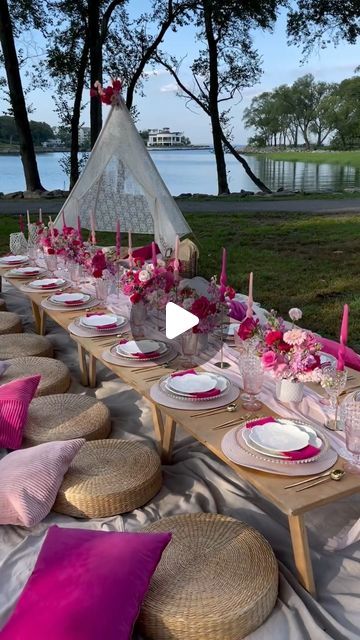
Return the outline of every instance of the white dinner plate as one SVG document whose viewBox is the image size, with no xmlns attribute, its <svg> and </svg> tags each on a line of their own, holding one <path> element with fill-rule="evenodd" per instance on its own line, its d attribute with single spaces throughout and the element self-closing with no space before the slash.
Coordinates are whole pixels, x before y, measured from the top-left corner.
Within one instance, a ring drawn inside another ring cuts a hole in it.
<svg viewBox="0 0 360 640">
<path fill-rule="evenodd" d="M 225 338 L 233 338 L 235 333 L 238 329 L 240 325 L 240 323 L 231 323 L 226 325 L 224 325 L 221 330 L 220 328 L 215 331 L 216 335 L 220 335 L 221 337 L 221 333 Z"/>
<path fill-rule="evenodd" d="M 3 264 L 7 265 L 14 264 L 20 264 L 28 261 L 29 257 L 28 256 L 20 255 L 8 255 L 10 256 L 5 256 L 0 258 L 0 263 Z"/>
<path fill-rule="evenodd" d="M 44 287 L 48 288 L 47 287 L 51 288 L 52 285 L 55 288 L 62 286 L 66 284 L 65 280 L 61 278 L 43 278 L 45 279 L 40 279 L 29 283 L 30 288 L 40 289 Z"/>
<path fill-rule="evenodd" d="M 99 315 L 94 314 L 88 317 L 83 315 L 80 319 L 80 324 L 86 328 L 94 329 L 109 325 L 116 325 L 116 327 L 123 326 L 126 322 L 126 318 L 119 316 L 111 314 Z"/>
<path fill-rule="evenodd" d="M 229 388 L 229 381 L 223 376 L 218 375 L 214 374 L 206 374 L 213 378 L 216 386 L 212 388 L 219 390 L 221 393 L 225 391 Z M 194 392 L 190 392 L 188 393 L 184 392 L 180 392 L 176 390 L 171 387 L 171 382 L 173 379 L 170 375 L 165 381 L 165 388 L 169 393 L 186 398 L 186 397 L 191 398 L 192 395 L 194 395 Z"/>
<path fill-rule="evenodd" d="M 183 394 L 192 394 L 210 391 L 216 388 L 216 382 L 217 384 L 216 376 L 212 376 L 206 373 L 200 373 L 196 374 L 191 374 L 177 375 L 172 377 L 170 376 L 166 385 L 173 391 Z"/>
<path fill-rule="evenodd" d="M 158 352 L 162 349 L 165 343 L 161 343 L 157 341 L 144 339 L 136 341 L 134 340 L 130 340 L 125 343 L 117 345 L 116 349 L 119 354 L 124 356 L 131 357 L 136 357 L 137 354 L 142 354 L 146 355 L 147 353 Z"/>
<path fill-rule="evenodd" d="M 51 295 L 49 299 L 51 303 L 58 304 L 64 304 L 68 303 L 75 304 L 83 304 L 89 301 L 91 295 L 77 292 L 73 293 L 63 293 L 55 294 Z"/>
<path fill-rule="evenodd" d="M 320 362 L 322 366 L 325 366 L 327 364 L 333 365 L 334 364 L 337 362 L 337 359 L 333 356 L 324 352 L 321 352 L 320 355 Z"/>
<path fill-rule="evenodd" d="M 252 441 L 250 436 L 251 430 L 245 427 L 241 427 L 237 433 L 237 438 L 242 437 L 248 447 L 257 452 L 263 455 L 276 458 L 282 459 L 286 458 L 283 452 L 277 452 L 269 450 L 261 446 L 256 444 Z M 315 435 L 314 440 L 308 443 L 320 449 L 321 449 L 323 444 L 321 439 L 313 432 Z"/>
<path fill-rule="evenodd" d="M 277 453 L 295 451 L 303 448 L 309 444 L 310 437 L 308 433 L 298 427 L 293 421 L 289 420 L 283 423 L 277 422 L 271 422 L 261 425 L 254 426 L 250 430 L 250 438 L 255 444 Z"/>
</svg>

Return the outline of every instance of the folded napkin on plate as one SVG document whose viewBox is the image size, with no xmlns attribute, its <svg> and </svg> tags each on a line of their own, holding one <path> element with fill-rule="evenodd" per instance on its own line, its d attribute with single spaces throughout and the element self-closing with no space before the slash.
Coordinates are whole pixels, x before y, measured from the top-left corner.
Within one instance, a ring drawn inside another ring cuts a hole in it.
<svg viewBox="0 0 360 640">
<path fill-rule="evenodd" d="M 204 392 L 200 392 L 190 393 L 188 394 L 196 398 L 207 398 L 214 397 L 218 396 L 221 392 L 220 390 L 215 388 L 209 391 Z M 177 377 L 187 375 L 198 375 L 196 371 L 194 369 L 190 369 L 188 370 L 182 371 L 171 374 L 171 377 Z"/>
<path fill-rule="evenodd" d="M 59 287 L 61 285 L 57 284 L 48 284 L 46 285 L 41 285 L 40 289 L 55 289 Z"/>
<path fill-rule="evenodd" d="M 320 452 L 320 448 L 311 445 L 307 445 L 307 446 L 299 450 L 292 451 L 288 452 L 282 452 L 283 456 L 292 460 L 301 460 L 313 457 Z M 246 423 L 246 428 L 250 429 L 255 426 L 261 425 L 273 422 L 273 423 L 278 422 L 271 417 L 266 417 L 251 421 Z"/>
<path fill-rule="evenodd" d="M 78 306 L 84 304 L 84 302 L 83 300 L 79 300 L 71 301 L 67 300 L 69 301 L 65 301 L 63 302 L 67 305 L 74 306 Z"/>
<path fill-rule="evenodd" d="M 104 312 L 87 312 L 86 315 L 86 317 L 98 316 L 102 316 L 107 314 Z"/>
<path fill-rule="evenodd" d="M 117 323 L 108 323 L 110 324 L 102 325 L 98 325 L 93 328 L 95 328 L 99 330 L 104 329 L 109 329 L 116 328 L 118 326 Z"/>
<path fill-rule="evenodd" d="M 138 359 L 149 359 L 155 357 L 157 357 L 161 355 L 158 351 L 155 351 L 151 352 L 144 353 L 140 352 L 136 353 L 131 353 L 132 356 Z M 125 344 L 128 342 L 126 339 L 122 339 L 124 340 L 120 340 L 118 344 L 120 345 Z"/>
<path fill-rule="evenodd" d="M 350 367 L 356 370 L 360 371 L 360 355 L 358 354 L 349 347 L 345 347 L 345 364 Z M 319 336 L 319 341 L 322 345 L 323 351 L 328 354 L 336 357 L 338 356 L 339 344 L 338 342 L 325 338 Z"/>
</svg>

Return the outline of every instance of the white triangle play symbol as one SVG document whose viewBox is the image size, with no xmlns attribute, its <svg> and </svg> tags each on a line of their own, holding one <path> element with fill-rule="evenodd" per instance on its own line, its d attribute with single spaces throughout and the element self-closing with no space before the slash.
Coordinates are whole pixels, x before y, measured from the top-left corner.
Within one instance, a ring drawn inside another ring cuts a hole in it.
<svg viewBox="0 0 360 640">
<path fill-rule="evenodd" d="M 166 337 L 169 339 L 173 339 L 195 326 L 199 323 L 199 318 L 193 314 L 179 306 L 171 302 L 166 304 Z"/>
</svg>

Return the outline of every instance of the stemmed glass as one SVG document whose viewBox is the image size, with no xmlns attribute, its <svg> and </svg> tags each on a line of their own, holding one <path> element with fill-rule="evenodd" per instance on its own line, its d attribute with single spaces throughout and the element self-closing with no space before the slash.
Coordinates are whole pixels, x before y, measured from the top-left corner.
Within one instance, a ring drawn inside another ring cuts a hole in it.
<svg viewBox="0 0 360 640">
<path fill-rule="evenodd" d="M 330 364 L 323 368 L 322 374 L 321 385 L 325 390 L 329 397 L 330 401 L 330 405 L 334 410 L 335 414 L 334 419 L 329 421 L 327 426 L 332 430 L 337 430 L 339 399 L 340 394 L 345 388 L 347 380 L 347 371 L 345 370 L 341 371 L 336 369 L 336 364 Z"/>
<path fill-rule="evenodd" d="M 352 460 L 348 462 L 344 465 L 345 470 L 351 473 L 360 474 L 360 398 L 360 394 L 356 393 L 350 402 L 346 402 L 344 405 L 344 415 L 345 427 L 346 445 L 352 456 Z"/>
<path fill-rule="evenodd" d="M 262 404 L 256 397 L 259 392 L 260 393 L 262 387 L 264 374 L 263 371 L 260 358 L 254 354 L 241 357 L 239 360 L 239 368 L 242 376 L 244 393 L 241 395 L 242 405 L 244 408 L 250 411 L 257 411 L 262 408 Z"/>
</svg>

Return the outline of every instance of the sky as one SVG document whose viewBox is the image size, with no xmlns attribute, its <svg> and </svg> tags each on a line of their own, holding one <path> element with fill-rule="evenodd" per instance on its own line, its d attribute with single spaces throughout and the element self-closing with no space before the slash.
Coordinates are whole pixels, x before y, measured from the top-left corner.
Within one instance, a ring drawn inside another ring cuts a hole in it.
<svg viewBox="0 0 360 640">
<path fill-rule="evenodd" d="M 256 31 L 254 35 L 255 46 L 262 58 L 263 73 L 259 84 L 244 90 L 241 99 L 234 102 L 232 108 L 234 141 L 238 144 L 245 144 L 252 132 L 243 128 L 242 115 L 245 107 L 249 106 L 252 98 L 281 84 L 290 84 L 299 77 L 307 73 L 312 73 L 317 80 L 336 82 L 351 76 L 360 62 L 358 55 L 358 47 L 343 43 L 337 47 L 329 46 L 324 50 L 316 51 L 302 64 L 302 49 L 288 44 L 286 34 L 286 13 L 282 10 L 272 33 L 268 32 Z M 136 96 L 135 104 L 140 114 L 137 126 L 141 129 L 169 127 L 173 131 L 183 131 L 193 144 L 211 144 L 211 130 L 207 116 L 194 107 L 187 109 L 185 100 L 176 95 L 176 86 L 171 76 L 162 68 L 150 71 L 144 86 L 145 97 Z M 185 27 L 167 36 L 163 45 L 164 50 L 180 58 L 186 56 L 181 66 L 180 77 L 187 83 L 192 82 L 187 66 L 197 54 L 199 44 L 195 39 L 195 30 L 191 27 Z M 27 99 L 32 103 L 35 110 L 31 115 L 32 119 L 47 122 L 52 125 L 59 124 L 54 109 L 51 91 L 31 91 Z M 139 9 L 144 5 L 143 0 L 132 0 L 131 6 Z M 84 116 L 85 124 L 88 124 L 88 109 Z M 104 118 L 108 108 L 104 106 Z"/>
</svg>

